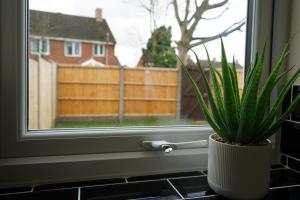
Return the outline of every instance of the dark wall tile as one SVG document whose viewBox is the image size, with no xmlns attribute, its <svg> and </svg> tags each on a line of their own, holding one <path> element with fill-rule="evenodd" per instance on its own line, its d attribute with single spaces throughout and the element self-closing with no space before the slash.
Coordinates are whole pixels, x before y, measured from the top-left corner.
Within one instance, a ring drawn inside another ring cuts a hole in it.
<svg viewBox="0 0 300 200">
<path fill-rule="evenodd" d="M 291 116 L 291 118 L 292 120 L 300 122 L 300 104 L 294 111 Z M 298 95 L 300 94 L 300 87 L 299 85 L 297 86 L 293 86 L 292 97 L 292 99 L 295 99 L 297 96 Z"/>
<path fill-rule="evenodd" d="M 157 181 L 139 182 L 122 184 L 108 185 L 99 186 L 93 187 L 85 187 L 81 189 L 81 200 L 110 200 L 133 199 L 152 199 L 171 200 L 175 200 L 180 199 L 179 195 L 176 192 L 166 180 L 160 180 L 162 181 Z"/>
<path fill-rule="evenodd" d="M 296 160 L 292 158 L 288 158 L 288 165 L 289 167 L 298 171 L 300 171 L 300 161 Z"/>
<path fill-rule="evenodd" d="M 280 161 L 282 165 L 287 165 L 287 157 L 285 155 L 281 155 L 281 157 Z"/>
<path fill-rule="evenodd" d="M 151 180 L 153 180 L 164 179 L 180 177 L 198 176 L 203 175 L 204 174 L 200 173 L 202 172 L 195 171 L 193 172 L 185 172 L 177 173 L 161 174 L 154 175 L 142 176 L 130 177 L 126 179 L 130 182 L 138 181 Z"/>
<path fill-rule="evenodd" d="M 300 139 L 300 123 L 290 122 L 292 121 L 287 121 L 283 124 L 282 128 L 281 141 L 281 149 L 282 153 L 286 154 L 293 157 L 298 158 L 300 159 L 300 147 L 299 143 Z"/>
<path fill-rule="evenodd" d="M 15 188 L 3 188 L 1 189 L 0 187 L 0 194 L 13 193 L 28 192 L 30 192 L 32 189 L 32 187 L 19 187 Z"/>
<path fill-rule="evenodd" d="M 112 184 L 121 183 L 125 183 L 125 179 L 117 178 L 116 179 L 112 179 L 94 180 L 87 181 L 73 182 L 62 183 L 52 184 L 40 185 L 35 187 L 34 190 L 34 191 L 47 190 L 54 189 L 67 188 L 80 187 L 94 185 L 99 185 Z"/>
<path fill-rule="evenodd" d="M 34 192 L 22 193 L 6 195 L 0 195 L 0 199 L 3 200 L 57 200 L 61 199 L 66 200 L 73 200 L 78 198 L 78 189 L 66 189 L 64 190 L 60 190 L 42 191 Z"/>
</svg>

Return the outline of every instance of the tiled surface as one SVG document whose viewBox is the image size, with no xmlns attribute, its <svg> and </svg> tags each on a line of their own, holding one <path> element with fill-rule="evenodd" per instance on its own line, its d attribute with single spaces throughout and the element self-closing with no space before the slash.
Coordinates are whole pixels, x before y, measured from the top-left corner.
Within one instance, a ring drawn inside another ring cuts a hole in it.
<svg viewBox="0 0 300 200">
<path fill-rule="evenodd" d="M 288 161 L 288 166 L 293 169 L 295 169 L 299 171 L 300 171 L 300 161 L 293 158 L 290 158 L 289 156 Z"/>
<path fill-rule="evenodd" d="M 70 189 L 54 190 L 44 191 L 30 192 L 13 194 L 5 195 L 0 195 L 0 199 L 3 200 L 61 200 L 74 200 L 78 199 L 78 189 L 76 188 L 72 188 L 74 189 Z"/>
<path fill-rule="evenodd" d="M 283 124 L 282 128 L 281 141 L 281 152 L 289 156 L 291 156 L 300 159 L 300 147 L 299 143 L 300 139 L 300 123 L 296 123 L 291 121 L 287 121 Z"/>
<path fill-rule="evenodd" d="M 0 189 L 0 194 L 9 193 L 15 193 L 26 192 L 30 192 L 32 189 L 32 187 L 18 187 L 16 188 Z"/>
<path fill-rule="evenodd" d="M 200 172 L 192 172 L 190 173 L 183 173 L 159 175 L 154 176 L 132 177 L 128 183 L 123 183 L 124 179 L 117 179 L 94 181 L 89 181 L 74 183 L 59 184 L 40 186 L 36 188 L 32 192 L 17 190 L 18 194 L 0 194 L 0 200 L 54 200 L 58 199 L 69 200 L 122 200 L 132 199 L 139 200 L 175 200 L 179 199 L 192 200 L 224 200 L 226 199 L 214 193 L 207 184 L 207 176 Z M 263 200 L 300 200 L 300 173 L 290 169 L 282 169 L 283 165 L 273 165 L 271 170 L 270 187 L 271 188 L 268 194 Z M 1 190 L 6 193 L 8 190 Z"/>
<path fill-rule="evenodd" d="M 175 173 L 159 175 L 140 176 L 134 177 L 130 177 L 126 179 L 130 182 L 135 181 L 137 181 L 152 180 L 163 179 L 179 177 L 183 177 L 196 176 L 203 175 L 203 173 L 196 171 L 194 172 L 189 172 L 179 173 Z"/>
<path fill-rule="evenodd" d="M 281 129 L 281 151 L 283 155 L 281 158 L 281 163 L 289 167 L 298 171 L 300 171 L 300 147 L 299 143 L 300 139 L 300 104 L 291 115 L 288 120 L 284 123 Z M 296 96 L 300 94 L 300 85 L 294 85 L 292 89 L 288 94 L 285 99 L 283 105 L 283 111 L 285 111 L 286 110 L 287 106 L 291 104 L 295 98 Z"/>
<path fill-rule="evenodd" d="M 210 188 L 208 185 L 206 176 L 200 176 L 198 177 L 180 178 L 174 179 L 170 179 L 170 181 L 181 194 L 184 198 L 188 198 L 201 197 L 215 194 L 216 193 L 212 190 Z"/>
<path fill-rule="evenodd" d="M 270 186 L 271 188 L 287 186 L 296 185 L 300 185 L 300 174 L 292 170 L 288 169 L 280 169 L 276 170 L 272 170 L 271 173 L 270 182 Z"/>
<path fill-rule="evenodd" d="M 180 197 L 167 181 L 168 180 L 160 180 L 158 181 L 152 181 L 132 183 L 112 185 L 99 186 L 95 187 L 89 187 L 81 188 L 81 200 L 110 200 L 131 199 L 136 199 L 143 200 L 141 199 L 153 200 L 151 199 L 172 200 L 181 199 Z"/>
<path fill-rule="evenodd" d="M 300 122 L 300 104 L 293 112 L 291 116 L 291 120 Z M 300 86 L 293 86 L 292 97 L 292 99 L 295 99 L 298 94 L 300 94 Z"/>
<path fill-rule="evenodd" d="M 106 179 L 102 180 L 93 180 L 89 181 L 73 182 L 66 183 L 50 184 L 38 186 L 37 185 L 34 189 L 34 191 L 47 190 L 58 188 L 68 188 L 79 187 L 95 185 L 115 184 L 118 183 L 124 183 L 126 182 L 125 179 Z"/>
</svg>

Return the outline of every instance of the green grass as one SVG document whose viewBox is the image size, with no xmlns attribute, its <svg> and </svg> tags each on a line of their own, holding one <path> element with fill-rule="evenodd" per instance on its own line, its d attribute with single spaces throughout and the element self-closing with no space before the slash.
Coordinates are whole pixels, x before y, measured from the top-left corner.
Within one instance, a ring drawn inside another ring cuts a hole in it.
<svg viewBox="0 0 300 200">
<path fill-rule="evenodd" d="M 180 119 L 172 118 L 155 118 L 151 119 L 125 119 L 121 121 L 119 120 L 102 120 L 80 121 L 57 121 L 55 125 L 55 128 L 78 128 L 97 127 L 116 127 L 137 126 L 153 126 L 174 125 L 200 125 L 207 124 L 207 122 L 205 121 L 197 121 Z"/>
</svg>

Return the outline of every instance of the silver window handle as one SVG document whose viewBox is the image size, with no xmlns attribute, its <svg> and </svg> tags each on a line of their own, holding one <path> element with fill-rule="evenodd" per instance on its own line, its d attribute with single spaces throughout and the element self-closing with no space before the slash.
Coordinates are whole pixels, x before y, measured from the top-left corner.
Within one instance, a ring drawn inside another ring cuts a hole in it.
<svg viewBox="0 0 300 200">
<path fill-rule="evenodd" d="M 208 146 L 208 141 L 206 140 L 200 140 L 188 142 L 180 142 L 176 143 L 168 142 L 164 140 L 161 140 L 157 141 L 143 141 L 143 143 L 142 143 L 144 147 L 155 150 L 162 150 L 167 153 L 168 153 L 174 150 L 174 149 L 185 148 L 204 148 Z"/>
</svg>

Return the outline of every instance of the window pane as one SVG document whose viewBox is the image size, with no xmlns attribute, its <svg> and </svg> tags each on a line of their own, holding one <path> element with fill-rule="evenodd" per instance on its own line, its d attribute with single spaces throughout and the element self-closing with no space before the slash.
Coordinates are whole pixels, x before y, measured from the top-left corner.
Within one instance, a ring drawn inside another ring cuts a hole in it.
<svg viewBox="0 0 300 200">
<path fill-rule="evenodd" d="M 193 54 L 186 49 L 191 47 L 197 52 L 202 64 L 206 69 L 206 77 L 211 85 L 211 80 L 205 51 L 202 44 L 206 45 L 216 70 L 221 71 L 221 61 L 220 40 L 215 37 L 223 34 L 228 60 L 232 60 L 234 54 L 237 65 L 239 88 L 242 88 L 244 63 L 247 7 L 247 0 L 232 0 L 228 3 L 219 7 L 218 0 L 211 0 L 210 4 L 217 7 L 205 11 L 200 20 L 193 18 L 198 16 L 195 2 L 199 5 L 202 1 L 191 1 L 189 12 L 185 15 L 186 0 L 178 0 L 178 15 L 174 12 L 174 8 L 170 1 L 160 0 L 151 0 L 129 1 L 124 0 L 106 1 L 83 1 L 71 0 L 63 2 L 59 0 L 29 0 L 29 10 L 30 20 L 29 35 L 48 39 L 39 43 L 32 39 L 32 51 L 48 53 L 41 58 L 37 59 L 30 55 L 29 78 L 29 124 L 29 129 L 97 127 L 148 126 L 179 125 L 202 125 L 207 123 L 202 113 L 190 83 L 181 71 L 176 55 L 187 64 L 192 75 L 195 79 L 207 102 L 207 94 L 202 79 L 197 70 L 196 60 Z M 187 15 L 188 30 L 182 31 L 185 27 L 180 27 L 179 19 L 184 20 Z"/>
<path fill-rule="evenodd" d="M 102 55 L 103 55 L 104 51 L 103 53 L 103 45 L 99 44 L 99 54 Z"/>
<path fill-rule="evenodd" d="M 31 39 L 31 45 L 32 43 L 31 48 L 32 53 L 39 53 L 39 40 L 34 38 Z"/>
<path fill-rule="evenodd" d="M 78 42 L 72 44 L 74 44 L 75 52 L 74 50 L 74 55 L 79 55 L 80 53 L 80 43 L 76 43 Z"/>
<path fill-rule="evenodd" d="M 41 42 L 41 52 L 43 53 L 47 53 L 48 49 L 48 44 L 46 39 L 42 39 Z"/>
<path fill-rule="evenodd" d="M 72 55 L 73 53 L 73 47 L 72 42 L 66 42 L 67 54 L 68 55 Z"/>
<path fill-rule="evenodd" d="M 98 44 L 94 44 L 93 47 L 94 45 L 94 54 L 97 55 L 98 53 Z"/>
</svg>

